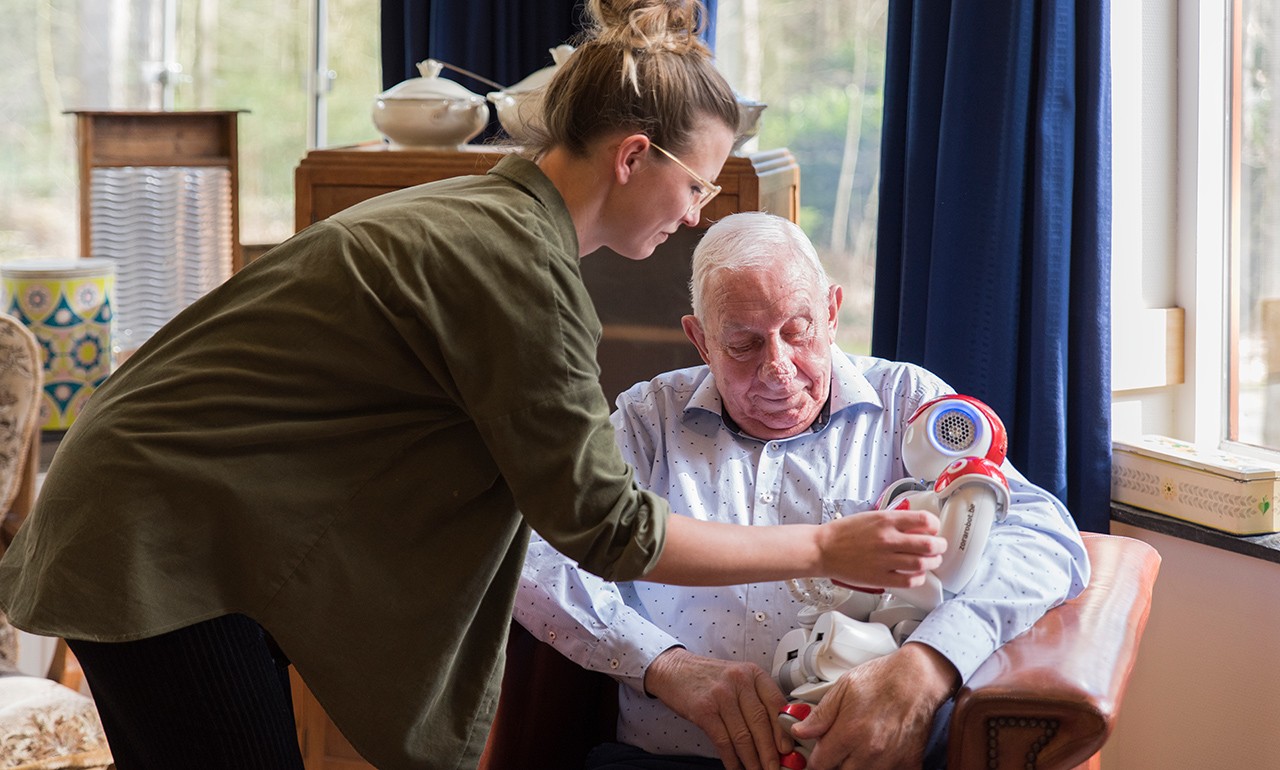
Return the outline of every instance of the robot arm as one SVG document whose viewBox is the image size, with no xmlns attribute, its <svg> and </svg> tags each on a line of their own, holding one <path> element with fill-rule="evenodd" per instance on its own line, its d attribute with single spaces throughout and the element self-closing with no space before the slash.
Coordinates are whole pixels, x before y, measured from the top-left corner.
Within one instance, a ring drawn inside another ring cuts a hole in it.
<svg viewBox="0 0 1280 770">
<path fill-rule="evenodd" d="M 984 458 L 969 457 L 952 462 L 935 483 L 935 491 L 942 504 L 940 533 L 949 543 L 941 565 L 934 572 L 944 590 L 952 594 L 957 593 L 970 579 L 978 567 L 992 524 L 1007 515 L 1010 499 L 1008 483 L 1003 474 L 995 464 Z"/>
</svg>

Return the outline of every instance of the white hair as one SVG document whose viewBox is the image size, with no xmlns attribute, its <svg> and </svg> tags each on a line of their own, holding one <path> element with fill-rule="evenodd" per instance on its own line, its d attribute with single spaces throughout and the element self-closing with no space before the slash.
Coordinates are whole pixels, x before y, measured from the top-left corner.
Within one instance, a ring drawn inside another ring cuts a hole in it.
<svg viewBox="0 0 1280 770">
<path fill-rule="evenodd" d="M 786 218 L 763 212 L 743 212 L 727 216 L 712 225 L 695 248 L 692 259 L 692 276 L 690 282 L 691 302 L 694 316 L 703 320 L 704 296 L 714 274 L 722 270 L 752 270 L 769 269 L 788 263 L 797 268 L 810 279 L 819 296 L 825 296 L 831 282 L 810 240 L 800 227 Z"/>
</svg>

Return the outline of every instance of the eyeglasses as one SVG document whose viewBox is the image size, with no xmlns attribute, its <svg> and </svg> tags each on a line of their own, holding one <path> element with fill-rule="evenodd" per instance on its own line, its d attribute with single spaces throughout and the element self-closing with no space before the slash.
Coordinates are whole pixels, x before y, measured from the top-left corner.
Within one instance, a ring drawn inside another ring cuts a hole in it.
<svg viewBox="0 0 1280 770">
<path fill-rule="evenodd" d="M 721 192 L 721 187 L 703 178 L 670 152 L 651 141 L 650 145 L 675 163 L 694 179 L 700 187 L 700 191 L 693 200 L 687 213 L 693 213 L 699 211 Z"/>
</svg>

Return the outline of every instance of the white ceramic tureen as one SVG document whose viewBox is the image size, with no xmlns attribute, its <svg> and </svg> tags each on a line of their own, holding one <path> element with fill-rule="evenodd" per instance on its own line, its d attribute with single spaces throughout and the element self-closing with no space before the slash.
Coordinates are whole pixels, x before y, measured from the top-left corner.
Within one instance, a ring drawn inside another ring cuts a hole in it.
<svg viewBox="0 0 1280 770">
<path fill-rule="evenodd" d="M 565 44 L 549 49 L 554 64 L 536 71 L 514 85 L 488 94 L 487 99 L 495 105 L 499 122 L 505 131 L 516 141 L 523 144 L 532 137 L 527 126 L 540 126 L 542 121 L 542 96 L 545 88 L 560 67 L 575 50 L 573 46 Z"/>
<path fill-rule="evenodd" d="M 375 101 L 372 114 L 374 125 L 394 145 L 409 147 L 455 147 L 473 138 L 483 130 L 489 120 L 489 108 L 484 98 L 454 81 L 438 77 L 443 66 L 439 61 L 428 59 L 417 65 L 421 76 L 403 81 L 379 95 Z"/>
</svg>

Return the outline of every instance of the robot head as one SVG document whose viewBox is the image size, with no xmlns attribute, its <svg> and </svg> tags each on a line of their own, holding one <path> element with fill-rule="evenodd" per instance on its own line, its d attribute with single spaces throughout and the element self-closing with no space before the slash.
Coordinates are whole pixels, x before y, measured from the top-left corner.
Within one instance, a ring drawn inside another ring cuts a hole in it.
<svg viewBox="0 0 1280 770">
<path fill-rule="evenodd" d="M 958 459 L 971 456 L 982 457 L 998 466 L 1003 462 L 1007 449 L 1007 438 L 1003 424 L 997 415 L 984 403 L 973 397 L 955 394 L 936 398 L 920 406 L 908 420 L 902 446 L 903 462 L 910 476 L 930 482 L 935 481 L 948 465 Z"/>
</svg>

